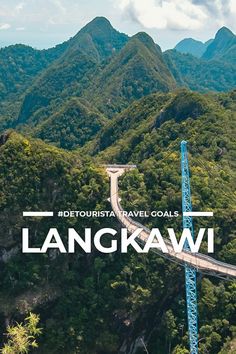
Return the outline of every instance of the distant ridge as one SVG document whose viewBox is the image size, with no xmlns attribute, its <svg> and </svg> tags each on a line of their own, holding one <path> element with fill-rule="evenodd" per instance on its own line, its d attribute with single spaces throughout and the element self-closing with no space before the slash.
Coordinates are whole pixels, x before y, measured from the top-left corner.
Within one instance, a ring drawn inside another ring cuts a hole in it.
<svg viewBox="0 0 236 354">
<path fill-rule="evenodd" d="M 69 40 L 69 44 L 66 49 L 58 60 L 52 63 L 48 68 L 38 79 L 26 94 L 18 119 L 17 123 L 25 123 L 30 119 L 32 120 L 35 113 L 38 109 L 48 107 L 52 101 L 57 99 L 62 95 L 62 91 L 65 91 L 64 98 L 67 97 L 76 90 L 83 88 L 90 83 L 86 76 L 89 72 L 95 70 L 97 65 L 102 61 L 106 59 L 122 48 L 128 40 L 128 36 L 117 31 L 113 28 L 108 20 L 103 17 L 97 17 L 89 23 L 78 32 L 74 37 Z"/>
<path fill-rule="evenodd" d="M 174 49 L 181 53 L 187 54 L 191 54 L 195 56 L 196 57 L 200 58 L 206 50 L 207 48 L 213 40 L 214 39 L 211 39 L 204 43 L 200 41 L 196 40 L 192 38 L 187 38 L 182 40 L 175 46 L 175 48 Z"/>
<path fill-rule="evenodd" d="M 126 108 L 128 104 L 134 100 L 141 98 L 153 92 L 167 92 L 176 87 L 175 81 L 165 62 L 160 48 L 149 35 L 143 32 L 139 32 L 128 40 L 127 44 L 122 49 L 99 74 L 94 80 L 84 98 L 92 100 L 99 109 L 110 116 L 116 112 Z"/>
<path fill-rule="evenodd" d="M 104 17 L 96 17 L 90 22 L 81 29 L 70 41 L 70 45 L 69 50 L 78 48 L 82 49 L 86 51 L 88 46 L 91 51 L 90 45 L 92 41 L 94 47 L 94 51 L 96 51 L 97 59 L 101 60 L 113 54 L 116 50 L 120 50 L 127 41 L 129 37 L 125 34 L 121 33 L 113 28 L 109 20 Z"/>
<path fill-rule="evenodd" d="M 221 28 L 217 33 L 214 39 L 203 43 L 190 38 L 185 39 L 177 45 L 175 50 L 169 50 L 163 53 L 160 48 L 146 32 L 140 32 L 131 37 L 117 31 L 105 17 L 96 17 L 80 30 L 76 35 L 65 42 L 47 50 L 38 50 L 22 45 L 15 45 L 0 49 L 0 129 L 12 128 L 23 129 L 31 128 L 36 130 L 40 127 L 40 135 L 51 141 L 55 141 L 56 135 L 60 129 L 70 125 L 74 127 L 70 133 L 73 142 L 64 141 L 61 146 L 73 147 L 77 145 L 83 145 L 89 137 L 103 125 L 103 118 L 111 118 L 129 106 L 132 102 L 155 92 L 166 93 L 180 87 L 202 92 L 215 91 L 219 92 L 233 90 L 236 86 L 236 50 L 235 35 L 225 27 Z M 87 120 L 90 128 L 87 132 L 80 130 L 80 138 L 77 133 L 81 126 L 81 122 Z M 77 122 L 73 111 L 73 104 L 79 117 Z M 90 106 L 83 108 L 84 102 L 88 102 Z M 50 129 L 54 122 L 57 129 Z M 199 58 L 205 47 L 207 47 L 201 58 Z M 73 115 L 73 123 L 69 121 Z"/>
<path fill-rule="evenodd" d="M 219 58 L 223 56 L 226 60 L 227 58 L 227 52 L 233 48 L 231 47 L 234 47 L 236 51 L 236 37 L 233 32 L 226 27 L 222 27 L 216 34 L 215 38 L 214 39 L 207 48 L 205 52 L 202 57 L 203 58 L 209 60 Z"/>
</svg>

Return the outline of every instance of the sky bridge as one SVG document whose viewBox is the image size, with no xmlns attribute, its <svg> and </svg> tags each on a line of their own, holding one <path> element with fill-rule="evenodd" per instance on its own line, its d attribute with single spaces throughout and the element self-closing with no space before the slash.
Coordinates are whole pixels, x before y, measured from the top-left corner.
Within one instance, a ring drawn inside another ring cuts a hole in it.
<svg viewBox="0 0 236 354">
<path fill-rule="evenodd" d="M 166 257 L 170 259 L 183 265 L 186 263 L 195 268 L 197 271 L 224 278 L 228 279 L 232 278 L 236 278 L 236 266 L 219 261 L 207 255 L 200 253 L 192 253 L 187 250 L 185 250 L 179 253 L 175 252 L 172 245 L 170 241 L 165 239 L 165 243 L 168 249 L 168 254 L 163 254 L 161 250 L 158 252 L 162 257 Z M 127 228 L 127 229 L 131 234 L 138 228 L 144 228 L 140 235 L 140 241 L 144 243 L 147 239 L 151 231 L 136 221 L 129 217 L 122 215 L 123 208 L 120 203 L 118 182 L 118 178 L 124 173 L 132 169 L 136 168 L 136 165 L 120 165 L 104 165 L 108 174 L 110 178 L 110 200 L 112 208 L 115 214 L 122 225 Z"/>
<path fill-rule="evenodd" d="M 198 354 L 198 345 L 199 341 L 198 332 L 198 316 L 197 293 L 197 272 L 200 272 L 228 280 L 232 280 L 236 278 L 236 266 L 219 261 L 207 255 L 200 253 L 194 253 L 190 252 L 189 242 L 185 242 L 184 247 L 182 252 L 175 252 L 172 244 L 168 239 L 164 239 L 168 253 L 163 253 L 161 249 L 156 248 L 152 250 L 159 255 L 179 264 L 185 268 L 185 276 L 186 298 L 187 311 L 190 354 Z M 146 243 L 151 231 L 147 228 L 127 215 L 123 213 L 124 211 L 120 203 L 118 179 L 121 175 L 130 170 L 136 168 L 136 165 L 119 165 L 105 165 L 106 171 L 110 178 L 110 196 L 109 200 L 113 210 L 117 218 L 120 222 L 122 226 L 126 228 L 130 234 L 134 233 L 137 229 L 143 229 L 139 234 L 138 241 L 144 245 Z M 182 200 L 183 222 L 183 227 L 190 230 L 192 238 L 194 239 L 194 233 L 193 228 L 192 215 L 197 213 L 192 212 L 190 180 L 187 151 L 187 141 L 181 141 L 181 160 L 182 182 Z"/>
</svg>

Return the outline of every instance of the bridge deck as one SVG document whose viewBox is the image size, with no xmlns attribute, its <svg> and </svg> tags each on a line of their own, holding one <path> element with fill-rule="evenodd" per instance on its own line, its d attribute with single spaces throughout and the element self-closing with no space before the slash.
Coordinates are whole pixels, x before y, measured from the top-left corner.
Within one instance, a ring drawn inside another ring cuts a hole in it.
<svg viewBox="0 0 236 354">
<path fill-rule="evenodd" d="M 236 277 L 236 266 L 228 264 L 218 261 L 213 258 L 203 254 L 199 253 L 193 253 L 185 251 L 178 253 L 175 252 L 172 245 L 169 240 L 165 240 L 169 253 L 164 255 L 166 256 L 180 263 L 186 263 L 194 267 L 198 270 L 209 274 L 221 276 L 225 278 L 232 278 Z M 135 168 L 135 165 L 106 165 L 106 170 L 110 178 L 110 200 L 113 210 L 121 224 L 126 227 L 129 232 L 132 233 L 138 228 L 142 228 L 143 230 L 140 234 L 140 240 L 145 243 L 151 231 L 144 226 L 138 223 L 129 217 L 122 215 L 123 210 L 119 202 L 118 187 L 118 178 L 126 171 L 130 169 Z M 163 256 L 161 249 L 160 254 Z"/>
</svg>

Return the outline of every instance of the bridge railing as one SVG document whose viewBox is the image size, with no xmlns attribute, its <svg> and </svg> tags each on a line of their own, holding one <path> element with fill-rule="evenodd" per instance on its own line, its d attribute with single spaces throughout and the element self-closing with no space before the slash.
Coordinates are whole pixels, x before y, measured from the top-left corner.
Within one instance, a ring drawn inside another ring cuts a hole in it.
<svg viewBox="0 0 236 354">
<path fill-rule="evenodd" d="M 134 165 L 130 164 L 131 165 L 127 164 L 105 164 L 103 165 L 102 166 L 102 167 L 111 168 L 119 168 L 130 169 L 137 168 L 137 166 L 133 164 Z"/>
<path fill-rule="evenodd" d="M 132 225 L 142 229 L 145 231 L 149 234 L 150 234 L 150 229 L 138 222 L 134 220 L 128 216 L 124 216 L 123 214 L 124 210 L 119 201 L 118 188 L 118 179 L 116 179 L 116 192 L 117 192 L 115 197 L 116 199 L 116 203 L 119 211 L 120 211 L 119 215 L 119 219 L 124 226 L 126 226 L 127 222 Z M 191 253 L 193 252 L 187 250 L 183 250 L 183 253 L 194 255 L 202 259 L 218 266 L 227 268 L 228 269 L 235 270 L 236 272 L 236 266 L 219 261 L 207 255 L 200 253 Z M 172 245 L 169 240 L 165 240 L 165 243 L 170 246 L 172 246 Z M 184 256 L 183 259 L 184 261 Z"/>
</svg>

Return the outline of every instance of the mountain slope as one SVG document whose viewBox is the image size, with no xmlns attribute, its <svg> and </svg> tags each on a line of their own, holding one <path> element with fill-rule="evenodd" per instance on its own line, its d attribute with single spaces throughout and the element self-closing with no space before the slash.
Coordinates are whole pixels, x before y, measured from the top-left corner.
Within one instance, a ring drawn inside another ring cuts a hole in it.
<svg viewBox="0 0 236 354">
<path fill-rule="evenodd" d="M 74 49 L 79 48 L 84 51 L 88 51 L 88 53 L 91 53 L 91 48 L 89 49 L 88 43 L 90 38 L 91 43 L 93 47 L 94 55 L 96 55 L 97 60 L 102 60 L 110 56 L 121 49 L 128 40 L 128 36 L 124 34 L 119 32 L 113 28 L 110 22 L 104 17 L 96 17 L 79 31 L 77 35 L 71 39 L 70 50 L 72 46 Z"/>
<path fill-rule="evenodd" d="M 33 116 L 37 110 L 47 108 L 54 99 L 58 102 L 53 105 L 60 103 L 60 99 L 63 99 L 80 90 L 90 82 L 87 76 L 90 71 L 94 71 L 99 63 L 121 48 L 126 42 L 129 37 L 116 31 L 105 18 L 96 18 L 83 28 L 79 32 L 75 37 L 70 40 L 69 45 L 67 49 L 60 58 L 51 65 L 34 84 L 29 90 L 25 97 L 18 119 L 17 124 L 26 123 L 29 119 L 34 120 Z"/>
<path fill-rule="evenodd" d="M 86 75 L 88 72 L 96 67 L 97 62 L 86 54 L 82 52 L 77 51 L 75 52 L 71 52 L 67 54 L 66 59 L 63 57 L 53 64 L 35 81 L 33 86 L 29 90 L 24 99 L 16 125 L 25 123 L 34 125 L 43 118 L 48 118 L 51 112 L 50 105 L 53 101 L 54 108 L 58 109 L 59 105 L 64 103 L 64 100 L 74 93 L 82 84 L 82 82 L 87 80 Z M 39 109 L 38 115 L 35 115 Z"/>
<path fill-rule="evenodd" d="M 141 338 L 149 353 L 187 353 L 188 343 L 184 281 L 184 269 L 152 252 L 146 255 L 129 250 L 127 254 L 116 252 L 109 255 L 100 253 L 93 247 L 89 255 L 76 248 L 75 253 L 70 255 L 51 250 L 46 254 L 22 254 L 21 249 L 21 228 L 30 226 L 30 246 L 41 247 L 50 228 L 56 227 L 66 247 L 68 228 L 74 228 L 83 237 L 85 227 L 91 228 L 93 233 L 104 227 L 113 227 L 118 231 L 117 238 L 119 244 L 121 226 L 115 218 L 94 218 L 60 217 L 57 211 L 87 211 L 110 210 L 109 195 L 109 180 L 102 163 L 135 163 L 138 167 L 124 174 L 119 181 L 122 207 L 127 211 L 136 210 L 179 212 L 179 217 L 146 217 L 139 221 L 150 228 L 158 227 L 164 235 L 168 226 L 175 229 L 179 235 L 182 231 L 180 141 L 187 140 L 191 180 L 193 210 L 210 210 L 214 212 L 214 219 L 194 221 L 196 233 L 199 227 L 215 227 L 215 258 L 235 265 L 236 243 L 236 193 L 236 92 L 204 95 L 186 90 L 172 90 L 176 84 L 199 90 L 226 90 L 235 84 L 235 65 L 225 62 L 222 58 L 206 60 L 172 51 L 163 54 L 146 33 L 136 35 L 123 46 L 124 37 L 110 33 L 108 37 L 109 23 L 99 18 L 63 47 L 57 48 L 57 58 L 29 90 L 21 122 L 27 137 L 9 131 L 0 136 L 0 267 L 0 313 L 1 321 L 0 342 L 4 342 L 5 324 L 23 321 L 30 310 L 40 314 L 42 332 L 35 353 L 42 354 L 74 353 L 89 354 L 113 354 L 125 352 L 143 351 L 143 347 L 138 348 Z M 236 287 L 234 283 L 200 274 L 198 278 L 199 353 L 229 354 L 234 348 Z M 24 218 L 22 210 L 54 210 L 53 218 Z M 46 144 L 38 139 L 29 138 L 31 133 L 52 143 L 70 149 L 80 146 L 76 151 L 70 152 Z M 97 110 L 96 106 L 113 117 L 108 120 Z M 111 240 L 104 235 L 102 242 L 110 246 Z M 12 106 L 5 105 L 6 110 L 12 116 Z M 228 51 L 234 59 L 233 45 Z M 201 249 L 206 252 L 206 241 Z"/>
<path fill-rule="evenodd" d="M 5 99 L 13 95 L 20 94 L 30 86 L 34 78 L 50 64 L 61 56 L 65 51 L 69 45 L 70 40 L 47 50 L 37 50 L 29 46 L 18 44 L 5 47 L 0 49 L 0 98 Z"/>
<path fill-rule="evenodd" d="M 28 87 L 29 87 L 32 82 L 32 79 L 50 63 L 50 58 L 46 54 L 46 52 L 36 50 L 28 46 L 22 45 L 14 45 L 4 48 L 0 49 L 0 98 L 3 99 L 7 98 L 11 94 L 15 94 L 21 92 Z"/>
<path fill-rule="evenodd" d="M 210 40 L 204 43 L 200 41 L 196 40 L 192 38 L 188 38 L 184 39 L 177 44 L 174 49 L 181 53 L 187 54 L 191 54 L 196 57 L 200 58 L 206 50 L 209 45 L 212 41 L 213 40 Z"/>
<path fill-rule="evenodd" d="M 111 61 L 101 72 L 95 80 L 91 83 L 91 87 L 85 92 L 85 97 L 90 99 L 101 111 L 111 116 L 116 112 L 120 111 L 133 101 L 151 93 L 156 91 L 167 92 L 175 87 L 175 82 L 165 63 L 160 49 L 146 33 L 138 33 L 130 39 L 126 45 Z"/>
<path fill-rule="evenodd" d="M 3 285 L 0 292 L 0 313 L 3 320 L 1 333 L 5 333 L 4 323 L 8 318 L 21 320 L 29 309 L 40 314 L 42 331 L 37 352 L 41 354 L 73 353 L 79 351 L 83 354 L 101 353 L 114 354 L 125 348 L 130 351 L 142 336 L 150 353 L 167 353 L 170 347 L 169 330 L 170 319 L 175 329 L 171 344 L 174 352 L 183 351 L 187 352 L 188 342 L 184 296 L 184 269 L 162 258 L 151 252 L 147 255 L 140 255 L 130 250 L 126 255 L 116 251 L 110 256 L 101 254 L 95 250 L 89 256 L 77 248 L 74 255 L 61 254 L 49 249 L 48 254 L 24 254 L 20 251 L 21 227 L 26 225 L 26 220 L 22 215 L 22 210 L 55 210 L 54 218 L 28 219 L 31 247 L 40 247 L 50 227 L 56 226 L 67 248 L 67 228 L 75 228 L 82 236 L 84 227 L 92 227 L 93 232 L 108 225 L 119 230 L 114 218 L 65 218 L 57 216 L 57 210 L 104 210 L 108 209 L 109 182 L 105 172 L 90 163 L 88 156 L 80 157 L 78 152 L 67 152 L 33 139 L 25 138 L 14 133 L 0 138 L 1 161 L 0 195 L 1 225 L 0 238 L 2 263 L 1 280 Z M 96 163 L 107 162 L 136 162 L 138 168 L 126 173 L 120 180 L 121 202 L 125 210 L 136 210 L 181 211 L 180 139 L 187 139 L 191 172 L 192 201 L 195 210 L 213 210 L 216 235 L 215 257 L 228 262 L 235 262 L 235 237 L 236 223 L 234 213 L 236 202 L 235 192 L 236 180 L 235 168 L 236 154 L 235 134 L 236 94 L 205 95 L 182 90 L 174 93 L 161 94 L 156 93 L 141 99 L 115 118 L 113 130 L 116 136 L 96 159 Z M 202 352 L 219 353 L 225 341 L 233 337 L 235 317 L 235 284 L 217 279 L 212 280 L 203 274 L 198 278 L 199 304 L 199 332 L 204 334 L 198 348 Z M 181 214 L 178 218 L 145 218 L 141 222 L 149 227 L 157 227 L 164 231 L 168 226 L 179 232 L 182 228 Z M 201 220 L 201 224 L 195 221 L 195 229 L 212 224 Z M 227 352 L 232 343 L 228 344 L 223 352 Z M 111 242 L 110 237 L 103 242 Z M 183 326 L 178 332 L 179 323 Z M 156 124 L 164 117 L 161 124 Z"/>
<path fill-rule="evenodd" d="M 167 95 L 165 102 L 160 99 L 162 95 L 154 94 L 146 97 L 135 103 L 115 118 L 111 124 L 104 127 L 94 140 L 94 146 L 99 146 L 95 155 L 100 163 L 135 163 L 154 174 L 162 173 L 159 166 L 169 169 L 169 183 L 178 180 L 179 170 L 175 172 L 172 168 L 176 162 L 176 157 L 179 153 L 180 144 L 181 140 L 187 140 L 189 144 L 189 153 L 191 157 L 192 173 L 196 176 L 191 179 L 194 186 L 193 198 L 196 210 L 202 202 L 213 208 L 218 208 L 223 212 L 227 201 L 227 208 L 231 214 L 236 205 L 236 196 L 229 191 L 234 191 L 236 184 L 236 145 L 235 141 L 236 127 L 236 92 L 216 95 L 210 94 L 203 95 L 185 90 L 179 90 Z M 204 189 L 204 179 L 198 176 L 197 168 L 201 169 L 201 173 L 208 176 L 209 187 L 213 194 Z M 167 208 L 160 204 L 160 200 L 157 196 L 153 201 L 153 208 Z M 142 121 L 135 122 L 135 118 L 144 111 L 147 112 Z M 224 187 L 224 192 L 221 199 L 218 193 L 221 183 Z M 167 190 L 169 185 L 165 175 L 163 182 Z M 159 182 L 149 188 L 159 189 Z M 199 191 L 201 196 L 194 198 L 194 193 Z M 115 135 L 115 139 L 108 137 L 113 131 Z M 229 252 L 230 261 L 234 263 L 233 257 Z M 158 172 L 154 172 L 159 164 Z M 228 257 L 226 251 L 223 257 Z M 105 145 L 100 144 L 104 139 Z M 195 183 L 199 177 L 199 184 Z M 235 234 L 234 228 L 230 229 Z M 94 154 L 94 150 L 89 151 Z M 178 163 L 176 169 L 180 167 Z M 212 180 L 213 176 L 217 180 Z"/>
<path fill-rule="evenodd" d="M 189 54 L 184 54 L 180 53 L 175 50 L 169 50 L 164 53 L 164 58 L 170 71 L 171 71 L 176 81 L 179 86 L 184 86 L 194 90 L 202 92 L 213 91 L 228 91 L 234 89 L 236 86 L 236 63 L 232 63 L 221 60 L 211 60 L 207 61 L 200 58 L 197 58 Z"/>
<path fill-rule="evenodd" d="M 124 162 L 124 159 L 128 159 L 127 152 L 132 152 L 136 145 L 142 144 L 145 134 L 156 131 L 164 124 L 169 121 L 180 124 L 182 122 L 190 118 L 196 120 L 200 117 L 212 111 L 212 105 L 214 108 L 214 100 L 206 97 L 204 95 L 186 90 L 176 90 L 178 91 L 166 94 L 153 94 L 133 103 L 125 110 L 118 115 L 98 133 L 94 140 L 85 146 L 85 151 L 90 154 L 94 155 L 101 154 L 102 158 L 108 156 L 108 161 L 113 159 L 116 153 L 117 161 Z M 164 134 L 162 139 L 166 139 Z"/>
<path fill-rule="evenodd" d="M 61 56 L 66 49 L 68 44 L 69 43 L 65 42 L 47 50 L 37 50 L 21 44 L 14 45 L 0 49 L 0 126 L 0 131 L 13 126 L 19 114 L 23 99 L 24 92 L 31 87 L 36 77 L 47 68 L 50 64 Z"/>
<path fill-rule="evenodd" d="M 236 206 L 236 197 L 235 193 L 236 183 L 236 145 L 235 141 L 236 129 L 236 96 L 235 92 L 217 95 L 203 95 L 184 90 L 168 94 L 169 98 L 163 107 L 159 105 L 154 106 L 153 102 L 158 98 L 157 94 L 150 95 L 132 105 L 126 111 L 121 113 L 124 120 L 127 116 L 127 123 L 121 128 L 122 120 L 119 115 L 113 119 L 113 132 L 118 132 L 116 141 L 110 140 L 111 145 L 96 155 L 96 159 L 100 164 L 107 163 L 129 163 L 136 164 L 138 168 L 131 171 L 120 178 L 119 185 L 122 207 L 127 210 L 181 210 L 181 185 L 180 144 L 181 140 L 188 140 L 188 152 L 191 175 L 191 185 L 193 210 L 214 210 L 214 221 L 195 220 L 195 231 L 204 226 L 214 225 L 215 233 L 215 249 L 214 258 L 235 264 L 235 257 L 236 245 L 235 241 L 236 220 L 234 214 Z M 214 284 L 203 276 L 198 282 L 199 292 L 199 332 L 206 335 L 199 344 L 199 352 L 219 353 L 222 345 L 227 339 L 224 330 L 226 321 L 227 332 L 231 339 L 234 335 L 230 325 L 235 321 L 234 299 L 235 293 L 235 283 L 228 287 L 225 282 Z M 156 318 L 163 319 L 157 303 L 156 310 L 150 318 L 155 318 L 155 330 L 151 331 L 146 327 L 148 323 L 153 330 L 150 320 L 146 322 L 138 321 L 142 328 L 139 327 L 137 336 L 144 333 L 149 353 L 168 353 L 161 339 L 161 334 L 157 337 L 158 327 L 165 334 L 166 329 Z M 182 229 L 181 218 L 165 218 L 137 220 L 150 227 Z M 182 333 L 181 338 L 173 342 L 173 353 L 178 352 L 177 348 L 187 353 L 188 343 L 187 339 Z M 169 305 L 176 323 L 180 323 L 179 303 L 183 300 L 179 296 L 177 309 Z M 135 119 L 144 109 L 144 104 L 147 114 L 139 125 L 134 123 Z M 134 121 L 129 125 L 129 117 L 134 117 Z M 221 333 L 217 340 L 216 333 Z M 216 287 L 222 289 L 217 292 Z"/>
<path fill-rule="evenodd" d="M 236 48 L 236 37 L 232 31 L 231 31 L 226 27 L 222 27 L 216 34 L 215 38 L 212 42 L 207 48 L 205 52 L 202 57 L 204 59 L 208 60 L 215 59 L 219 59 L 223 57 L 225 61 L 233 62 L 231 58 L 227 58 L 227 52 L 232 49 L 232 47 Z M 234 62 L 236 65 L 235 60 Z"/>
<path fill-rule="evenodd" d="M 94 111 L 86 101 L 76 98 L 72 98 L 66 102 L 61 109 L 36 128 L 34 135 L 35 136 L 60 147 L 67 149 L 71 149 L 79 146 L 83 146 L 87 141 L 91 140 L 96 133 L 104 126 L 107 120 L 99 113 Z"/>
<path fill-rule="evenodd" d="M 150 95 L 132 103 L 129 107 L 112 119 L 106 124 L 92 141 L 85 145 L 84 149 L 82 151 L 90 154 L 95 155 L 100 152 L 111 146 L 123 138 L 123 136 L 127 134 L 127 132 L 132 132 L 132 136 L 134 131 L 142 129 L 143 126 L 148 129 L 153 125 L 155 120 L 159 114 L 161 110 L 171 99 L 171 94 L 155 93 L 157 94 Z M 150 124 L 146 123 L 149 121 Z"/>
<path fill-rule="evenodd" d="M 35 126 L 41 123 L 63 106 L 64 102 L 71 96 L 77 96 L 82 97 L 89 101 L 104 114 L 109 117 L 122 110 L 135 100 L 156 91 L 167 92 L 174 89 L 177 85 L 200 91 L 225 91 L 233 89 L 236 85 L 235 62 L 235 48 L 230 39 L 227 43 L 228 50 L 220 54 L 220 49 L 217 59 L 207 60 L 194 57 L 189 54 L 180 53 L 175 50 L 170 50 L 162 54 L 160 49 L 146 33 L 139 33 L 128 40 L 127 36 L 116 31 L 105 18 L 98 17 L 80 30 L 76 36 L 67 42 L 59 59 L 54 61 L 35 81 L 26 94 L 17 120 L 14 127 L 24 124 Z M 216 39 L 209 45 L 212 49 L 222 36 L 235 37 L 230 31 L 223 28 L 216 35 Z M 221 48 L 217 44 L 215 48 Z"/>
</svg>

